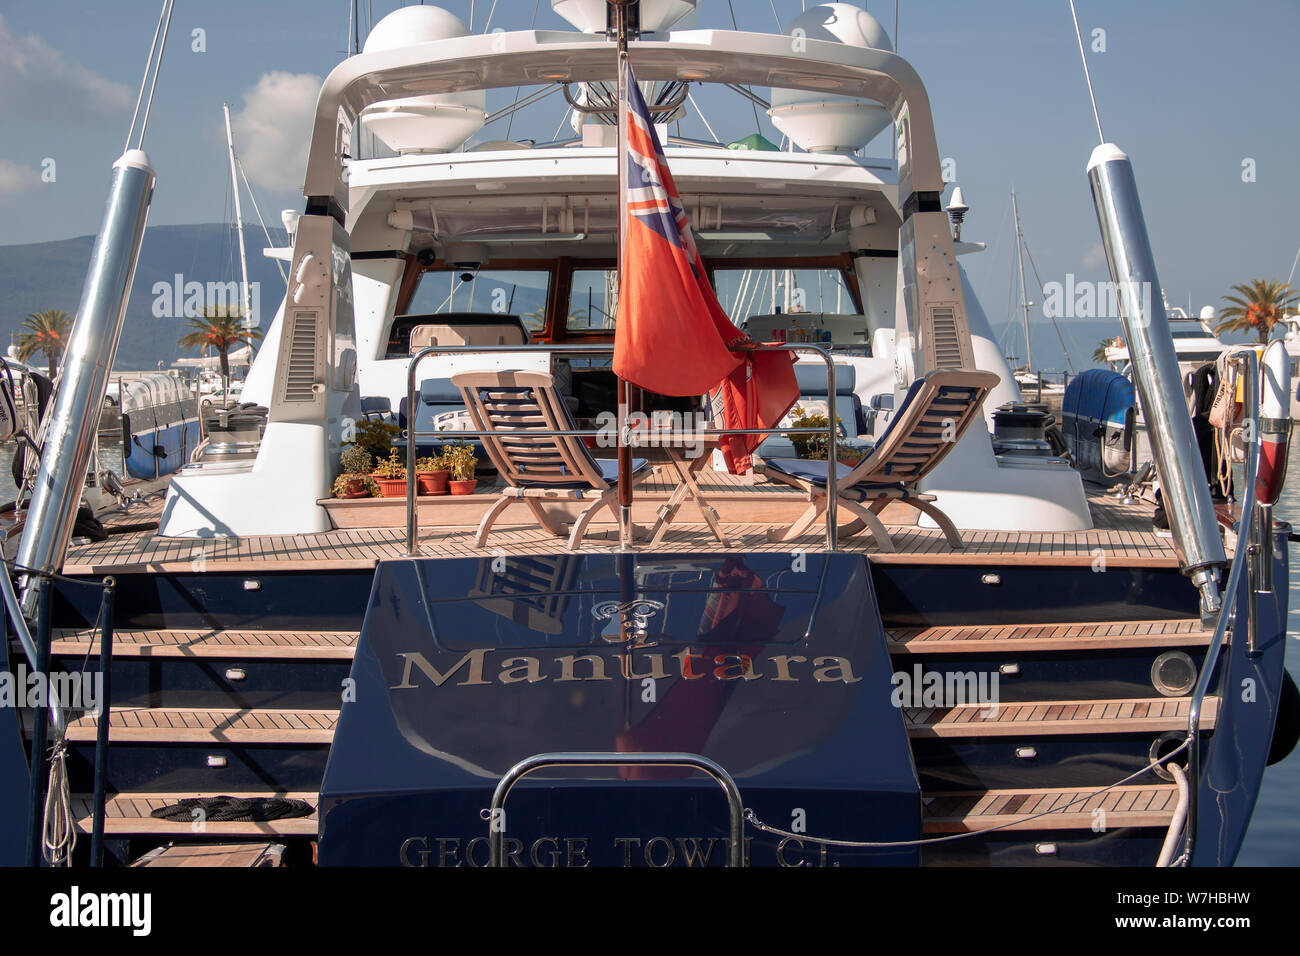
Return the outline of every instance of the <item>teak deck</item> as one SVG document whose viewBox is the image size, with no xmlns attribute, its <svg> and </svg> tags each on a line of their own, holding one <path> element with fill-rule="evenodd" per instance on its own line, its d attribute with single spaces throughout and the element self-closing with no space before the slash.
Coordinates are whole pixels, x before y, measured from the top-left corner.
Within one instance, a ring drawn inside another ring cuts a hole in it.
<svg viewBox="0 0 1300 956">
<path fill-rule="evenodd" d="M 138 570 L 180 572 L 366 569 L 385 559 L 406 557 L 402 499 L 371 499 L 358 502 L 331 502 L 330 516 L 374 525 L 370 527 L 342 527 L 315 535 L 274 535 L 240 538 L 159 538 L 149 531 L 112 532 L 114 528 L 132 529 L 159 516 L 160 500 L 104 520 L 112 535 L 106 541 L 75 546 L 68 553 L 64 570 L 71 574 L 96 574 Z M 1151 531 L 1149 503 L 1123 504 L 1108 495 L 1089 498 L 1095 529 L 1082 532 L 1022 532 L 963 530 L 966 547 L 953 551 L 939 530 L 896 522 L 910 512 L 882 514 L 898 551 L 880 554 L 865 533 L 843 539 L 838 547 L 845 551 L 870 554 L 873 562 L 909 564 L 1019 565 L 1030 564 L 1177 567 L 1172 539 Z M 516 519 L 507 514 L 482 549 L 473 547 L 473 530 L 482 514 L 498 498 L 491 488 L 470 496 L 420 499 L 420 556 L 449 558 L 565 552 L 565 541 L 531 524 L 509 524 L 526 519 L 522 506 Z M 794 542 L 769 543 L 766 532 L 792 522 L 807 504 L 803 496 L 777 484 L 705 471 L 701 482 L 737 552 L 788 552 L 794 549 L 823 550 L 825 539 L 822 526 Z M 653 549 L 658 552 L 714 552 L 720 548 L 705 524 L 677 521 Z M 654 478 L 639 489 L 633 521 L 648 526 L 672 490 L 669 484 Z M 589 532 L 579 551 L 591 553 L 618 549 L 616 529 L 607 523 Z"/>
</svg>

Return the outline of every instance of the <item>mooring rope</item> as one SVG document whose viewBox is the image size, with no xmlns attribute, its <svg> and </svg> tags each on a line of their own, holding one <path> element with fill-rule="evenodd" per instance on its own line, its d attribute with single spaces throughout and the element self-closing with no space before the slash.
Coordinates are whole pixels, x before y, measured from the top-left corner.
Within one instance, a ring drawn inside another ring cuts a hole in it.
<svg viewBox="0 0 1300 956">
<path fill-rule="evenodd" d="M 50 769 L 44 812 L 43 839 L 43 852 L 45 860 L 52 865 L 71 866 L 73 850 L 76 844 L 77 836 L 71 801 L 71 794 L 66 765 L 67 747 L 65 738 L 61 735 L 51 748 Z"/>
<path fill-rule="evenodd" d="M 899 841 L 853 841 L 819 837 L 785 830 L 763 823 L 750 807 L 745 809 L 745 819 L 758 830 L 774 835 L 822 845 L 853 849 L 883 849 L 930 845 L 967 839 L 998 831 L 1046 816 L 1057 814 L 1074 805 L 1087 802 L 1102 794 L 1125 784 L 1169 761 L 1173 757 L 1188 747 L 1189 742 L 1185 740 L 1177 748 L 1126 777 L 1098 790 L 1092 791 L 1060 806 L 1009 822 L 986 828 L 938 837 Z"/>
</svg>

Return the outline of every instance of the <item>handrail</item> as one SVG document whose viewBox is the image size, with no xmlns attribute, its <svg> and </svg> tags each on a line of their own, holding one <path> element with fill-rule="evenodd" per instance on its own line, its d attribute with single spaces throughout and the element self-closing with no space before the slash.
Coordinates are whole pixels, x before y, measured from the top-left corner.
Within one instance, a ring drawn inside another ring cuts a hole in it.
<svg viewBox="0 0 1300 956">
<path fill-rule="evenodd" d="M 409 557 L 418 556 L 418 519 L 415 478 L 416 446 L 418 437 L 473 438 L 500 436 L 500 431 L 416 432 L 416 370 L 421 361 L 432 355 L 476 354 L 480 353 L 613 354 L 614 345 L 568 344 L 531 344 L 524 345 L 428 346 L 413 355 L 408 368 L 407 396 L 406 513 L 406 552 Z M 828 423 L 825 428 L 778 426 L 757 429 L 711 428 L 693 430 L 688 433 L 692 438 L 742 434 L 825 434 L 827 438 L 827 468 L 826 547 L 828 551 L 835 551 L 837 508 L 837 419 L 834 413 L 836 390 L 836 373 L 834 359 L 830 351 L 817 344 L 788 344 L 761 346 L 761 351 L 809 352 L 819 355 L 827 366 Z M 530 437 L 583 437 L 600 435 L 600 429 L 544 430 L 528 429 Z M 671 429 L 655 431 L 656 439 L 671 438 L 681 433 Z M 621 436 L 626 422 L 621 419 L 618 424 Z"/>
<path fill-rule="evenodd" d="M 1187 767 L 1190 787 L 1190 794 L 1182 860 L 1190 866 L 1197 836 L 1200 780 L 1200 723 L 1204 699 L 1219 658 L 1228 627 L 1236 629 L 1239 582 L 1250 560 L 1255 544 L 1256 483 L 1260 451 L 1258 422 L 1260 399 L 1258 358 L 1254 350 L 1243 350 L 1239 355 L 1245 363 L 1243 390 L 1245 401 L 1245 419 L 1249 427 L 1245 428 L 1246 460 L 1245 490 L 1238 525 L 1238 538 L 1213 636 L 1204 658 L 1189 710 L 1187 739 L 1188 747 Z M 1247 630 L 1255 626 L 1254 604 L 1253 583 L 1247 617 Z"/>
<path fill-rule="evenodd" d="M 497 784 L 486 818 L 489 822 L 489 867 L 502 867 L 505 836 L 505 802 L 514 785 L 525 776 L 536 771 L 553 767 L 633 766 L 662 766 L 687 767 L 701 771 L 718 783 L 727 797 L 729 814 L 728 867 L 744 867 L 744 849 L 743 838 L 744 808 L 739 790 L 732 776 L 716 762 L 702 755 L 677 752 L 611 753 L 556 752 L 535 755 L 520 761 L 510 768 Z"/>
</svg>

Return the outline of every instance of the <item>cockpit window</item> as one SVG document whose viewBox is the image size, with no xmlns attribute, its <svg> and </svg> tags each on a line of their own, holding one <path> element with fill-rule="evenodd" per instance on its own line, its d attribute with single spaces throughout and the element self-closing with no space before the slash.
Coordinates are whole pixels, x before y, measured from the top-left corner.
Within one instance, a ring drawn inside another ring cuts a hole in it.
<svg viewBox="0 0 1300 956">
<path fill-rule="evenodd" d="M 749 316 L 785 313 L 855 314 L 857 308 L 840 271 L 832 269 L 715 269 L 714 274 L 715 290 L 724 309 L 736 324 L 742 325 Z"/>
<path fill-rule="evenodd" d="M 530 334 L 543 330 L 551 274 L 547 271 L 499 271 L 481 270 L 477 272 L 457 271 L 430 271 L 423 274 L 405 314 L 412 315 L 433 315 L 447 313 L 479 313 L 520 316 Z"/>
<path fill-rule="evenodd" d="M 618 278 L 616 270 L 580 270 L 573 271 L 569 310 L 566 321 L 566 330 L 580 332 L 607 332 L 614 329 L 618 292 Z"/>
</svg>

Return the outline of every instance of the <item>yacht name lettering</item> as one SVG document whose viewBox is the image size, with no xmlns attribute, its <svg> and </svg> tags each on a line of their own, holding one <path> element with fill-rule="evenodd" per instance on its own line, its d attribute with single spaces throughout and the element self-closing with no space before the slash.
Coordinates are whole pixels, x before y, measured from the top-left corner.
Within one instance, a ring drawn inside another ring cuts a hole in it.
<svg viewBox="0 0 1300 956">
<path fill-rule="evenodd" d="M 722 837 L 614 836 L 608 845 L 622 866 L 663 868 L 671 866 L 694 868 L 724 865 L 728 857 L 728 840 Z M 403 841 L 398 852 L 400 865 L 413 868 L 485 868 L 489 861 L 489 844 L 486 835 L 470 838 L 410 836 Z M 544 836 L 527 843 L 519 838 L 506 837 L 503 842 L 505 867 L 584 868 L 592 866 L 593 840 L 589 837 Z M 781 867 L 839 867 L 839 863 L 832 860 L 826 847 L 805 846 L 802 840 L 785 838 L 776 849 L 776 862 Z M 752 851 L 753 837 L 745 837 L 744 853 L 747 861 Z"/>
<path fill-rule="evenodd" d="M 618 678 L 636 682 L 647 678 L 666 679 L 673 675 L 685 680 L 747 681 L 764 679 L 776 682 L 797 682 L 810 677 L 814 682 L 854 684 L 863 679 L 854 672 L 851 661 L 846 657 L 779 654 L 757 659 L 742 653 L 701 653 L 688 648 L 673 654 L 647 653 L 634 657 L 615 654 L 560 655 L 550 659 L 515 654 L 507 656 L 493 647 L 472 649 L 443 669 L 419 651 L 397 652 L 402 664 L 402 677 L 391 689 L 414 689 L 431 685 L 437 688 L 452 682 L 457 687 L 491 685 L 494 681 L 504 684 L 533 684 L 550 680 L 556 683 L 606 681 Z M 501 655 L 495 674 L 490 669 L 489 655 Z"/>
</svg>

